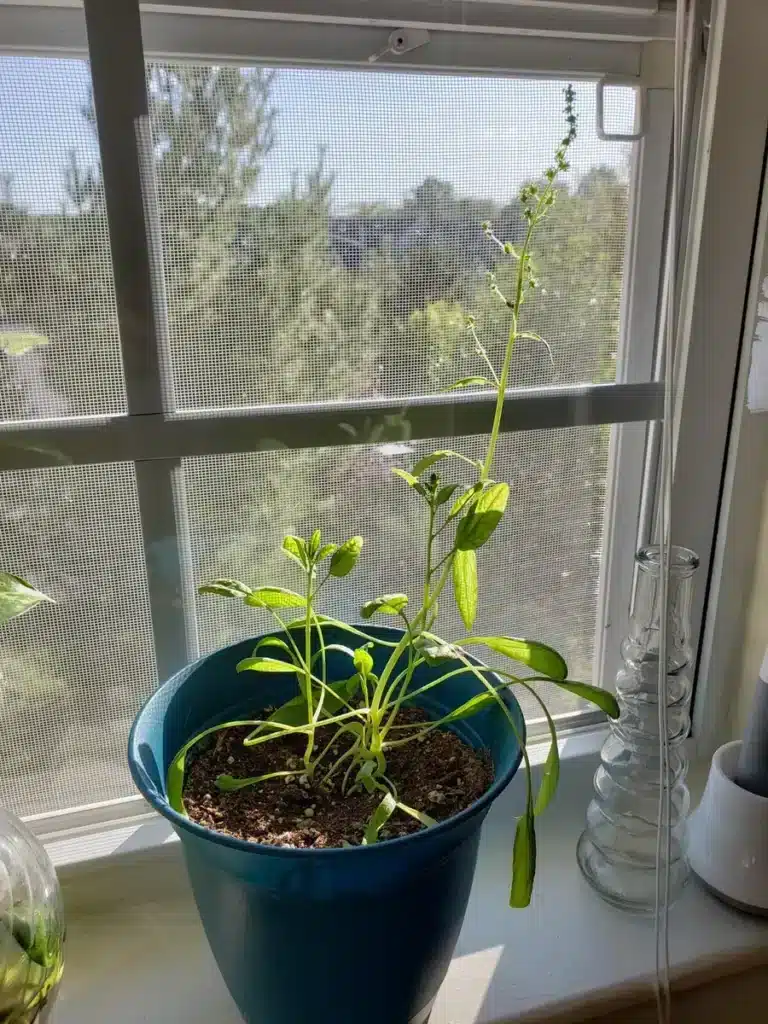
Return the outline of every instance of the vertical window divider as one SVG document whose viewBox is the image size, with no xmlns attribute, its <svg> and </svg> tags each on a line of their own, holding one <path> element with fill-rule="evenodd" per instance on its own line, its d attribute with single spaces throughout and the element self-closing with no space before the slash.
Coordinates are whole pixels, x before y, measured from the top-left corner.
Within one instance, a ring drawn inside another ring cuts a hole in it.
<svg viewBox="0 0 768 1024">
<path fill-rule="evenodd" d="M 145 65 L 138 0 L 85 0 L 84 7 L 111 249 L 121 347 L 125 376 L 129 421 L 143 416 L 168 414 L 168 362 L 163 353 L 167 327 L 160 244 L 153 186 Z M 181 464 L 179 458 L 136 460 L 135 466 L 147 572 L 157 668 L 161 681 L 184 664 L 188 655 L 188 631 L 184 597 L 184 573 L 174 497 L 180 486 Z"/>
</svg>

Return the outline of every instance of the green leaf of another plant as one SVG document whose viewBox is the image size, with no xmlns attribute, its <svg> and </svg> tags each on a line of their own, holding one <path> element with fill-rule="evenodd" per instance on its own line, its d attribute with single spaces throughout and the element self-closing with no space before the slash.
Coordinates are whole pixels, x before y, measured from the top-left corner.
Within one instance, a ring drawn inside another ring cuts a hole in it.
<svg viewBox="0 0 768 1024">
<path fill-rule="evenodd" d="M 52 602 L 52 599 L 34 588 L 27 581 L 22 578 L 6 572 L 0 572 L 0 625 L 15 617 L 24 613 L 43 601 Z"/>
<path fill-rule="evenodd" d="M 332 557 L 329 570 L 331 575 L 335 577 L 345 577 L 353 570 L 359 558 L 364 542 L 362 536 L 355 536 L 350 538 L 337 548 Z"/>
<path fill-rule="evenodd" d="M 370 845 L 377 842 L 379 832 L 395 811 L 397 806 L 397 802 L 391 793 L 387 791 L 367 823 L 363 839 L 363 845 Z"/>
<path fill-rule="evenodd" d="M 408 598 L 407 594 L 397 593 L 393 594 L 383 595 L 364 604 L 361 609 L 361 615 L 366 619 L 370 619 L 374 613 L 379 612 L 390 615 L 397 615 L 404 610 L 408 603 Z"/>
<path fill-rule="evenodd" d="M 459 550 L 454 554 L 453 569 L 453 584 L 455 600 L 460 614 L 466 628 L 471 629 L 477 613 L 478 585 L 477 576 L 476 555 L 474 549 Z"/>
<path fill-rule="evenodd" d="M 525 812 L 518 820 L 516 828 L 513 851 L 512 870 L 512 879 L 509 904 L 513 908 L 524 908 L 530 905 L 536 866 L 536 842 L 534 820 L 532 808 L 528 807 Z"/>
<path fill-rule="evenodd" d="M 564 659 L 554 648 L 536 641 L 502 636 L 469 637 L 462 641 L 463 646 L 480 644 L 510 659 L 523 664 L 559 683 L 567 678 L 568 668 Z"/>
<path fill-rule="evenodd" d="M 268 608 L 301 607 L 306 606 L 306 597 L 288 589 L 276 586 L 264 586 L 255 589 L 244 597 L 244 602 L 251 607 Z"/>
<path fill-rule="evenodd" d="M 238 599 L 243 599 L 251 593 L 251 588 L 237 580 L 229 579 L 219 578 L 199 587 L 197 592 L 203 595 L 212 595 L 221 596 Z"/>
<path fill-rule="evenodd" d="M 485 386 L 490 388 L 494 387 L 493 383 L 485 377 L 479 376 L 471 376 L 460 379 L 442 390 L 447 391 L 451 391 L 457 389 L 473 386 Z"/>
<path fill-rule="evenodd" d="M 236 666 L 236 672 L 249 671 L 286 673 L 295 673 L 301 670 L 294 664 L 263 656 L 257 656 L 243 659 Z"/>
<path fill-rule="evenodd" d="M 473 507 L 460 523 L 457 532 L 457 547 L 461 550 L 477 549 L 488 540 L 500 522 L 507 504 L 509 493 L 509 486 L 505 483 L 498 483 L 490 486 L 480 494 Z"/>
</svg>

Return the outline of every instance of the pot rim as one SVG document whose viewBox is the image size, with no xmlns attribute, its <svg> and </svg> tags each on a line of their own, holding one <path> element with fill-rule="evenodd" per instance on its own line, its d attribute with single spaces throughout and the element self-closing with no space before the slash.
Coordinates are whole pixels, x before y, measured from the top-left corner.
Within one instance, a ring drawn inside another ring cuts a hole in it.
<svg viewBox="0 0 768 1024">
<path fill-rule="evenodd" d="M 134 783 L 145 800 L 177 829 L 181 829 L 198 838 L 244 852 L 279 857 L 323 857 L 365 855 L 385 849 L 405 848 L 428 835 L 434 836 L 457 826 L 485 810 L 509 784 L 520 766 L 527 732 L 524 716 L 517 700 L 508 688 L 501 697 L 516 717 L 521 739 L 515 756 L 502 774 L 496 777 L 484 793 L 464 809 L 435 825 L 404 836 L 379 841 L 370 846 L 332 847 L 318 849 L 276 846 L 240 839 L 203 826 L 171 808 L 166 797 L 161 798 L 146 788 L 135 767 L 139 760 L 135 752 L 137 731 L 141 721 L 165 686 L 170 685 L 176 677 L 177 672 L 152 694 L 135 717 L 128 738 L 128 762 Z M 365 629 L 387 636 L 402 634 L 403 630 L 389 626 L 374 626 L 365 622 Z M 227 647 L 200 657 L 186 669 L 194 668 Z M 466 657 L 476 665 L 487 668 L 479 659 L 467 653 Z M 226 646 L 238 646 L 242 640 Z M 272 633 L 264 633 L 257 636 L 266 636 Z"/>
</svg>

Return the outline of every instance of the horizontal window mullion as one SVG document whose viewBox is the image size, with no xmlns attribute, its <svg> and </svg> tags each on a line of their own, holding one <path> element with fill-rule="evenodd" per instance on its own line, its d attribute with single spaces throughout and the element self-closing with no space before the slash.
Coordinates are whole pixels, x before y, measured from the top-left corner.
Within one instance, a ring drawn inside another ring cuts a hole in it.
<svg viewBox="0 0 768 1024">
<path fill-rule="evenodd" d="M 282 448 L 299 449 L 484 434 L 488 430 L 494 406 L 493 395 L 448 397 L 441 395 L 415 399 L 391 399 L 385 402 L 361 402 L 342 405 L 293 406 L 171 418 L 160 415 L 125 416 L 112 419 L 5 430 L 0 441 L 0 469 L 15 470 L 47 466 L 181 458 Z M 509 392 L 501 425 L 504 432 L 653 420 L 663 415 L 663 385 L 648 381 L 640 384 L 605 384 Z"/>
<path fill-rule="evenodd" d="M 632 39 L 578 38 L 553 32 L 546 35 L 511 35 L 496 31 L 476 32 L 434 30 L 428 44 L 394 59 L 384 56 L 372 66 L 368 59 L 383 48 L 387 35 L 386 28 L 369 25 L 329 24 L 306 21 L 265 20 L 252 17 L 212 17 L 195 14 L 143 12 L 142 30 L 147 58 L 176 57 L 199 60 L 276 63 L 301 63 L 355 65 L 371 68 L 391 67 L 509 73 L 523 73 L 596 77 L 607 75 L 634 78 L 640 77 L 644 43 Z M 84 55 L 87 51 L 86 28 L 82 8 L 49 8 L 0 6 L 0 52 L 42 55 Z"/>
</svg>

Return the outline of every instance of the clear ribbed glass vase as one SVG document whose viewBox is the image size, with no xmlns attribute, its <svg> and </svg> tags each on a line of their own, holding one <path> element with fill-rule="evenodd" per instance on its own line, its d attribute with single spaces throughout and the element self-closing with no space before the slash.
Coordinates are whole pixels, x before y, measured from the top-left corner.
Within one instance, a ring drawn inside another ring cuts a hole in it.
<svg viewBox="0 0 768 1024">
<path fill-rule="evenodd" d="M 605 900 L 621 909 L 646 914 L 654 913 L 656 902 L 656 874 L 660 784 L 659 677 L 659 639 L 661 615 L 659 548 L 650 545 L 638 551 L 629 633 L 620 646 L 623 663 L 615 682 L 621 717 L 611 722 L 611 734 L 603 746 L 600 765 L 594 777 L 594 796 L 587 809 L 587 825 L 578 842 L 577 858 L 584 877 Z M 674 546 L 671 551 L 667 607 L 667 692 L 671 823 L 669 903 L 678 898 L 690 874 L 683 848 L 684 829 L 690 801 L 686 780 L 688 766 L 683 744 L 690 727 L 691 680 L 688 668 L 691 659 L 690 616 L 693 577 L 700 560 L 690 549 Z"/>
<path fill-rule="evenodd" d="M 6 1024 L 43 1024 L 47 1019 L 63 970 L 64 924 L 60 891 L 54 868 L 42 845 L 16 817 L 0 809 L 0 1022 Z"/>
</svg>

